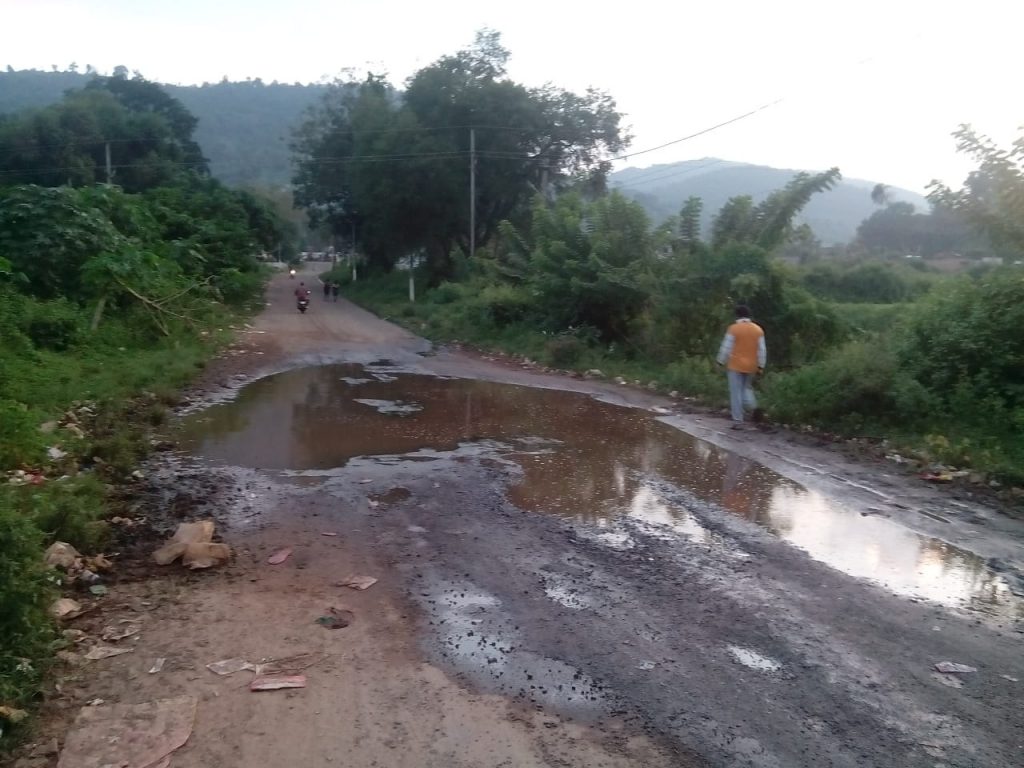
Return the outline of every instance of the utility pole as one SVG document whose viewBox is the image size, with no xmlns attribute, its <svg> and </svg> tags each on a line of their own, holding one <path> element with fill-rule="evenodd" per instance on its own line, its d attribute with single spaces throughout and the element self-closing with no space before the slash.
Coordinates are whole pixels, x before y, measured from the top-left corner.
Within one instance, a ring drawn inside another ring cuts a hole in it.
<svg viewBox="0 0 1024 768">
<path fill-rule="evenodd" d="M 475 129 L 470 127 L 470 238 L 470 256 L 472 259 L 475 255 L 475 233 L 476 211 L 476 158 Z"/>
<path fill-rule="evenodd" d="M 355 250 L 356 242 L 355 238 L 356 228 L 355 222 L 354 220 L 351 221 L 352 241 L 350 253 L 350 261 L 352 272 L 352 282 L 356 282 L 357 278 L 357 274 L 355 254 Z"/>
<path fill-rule="evenodd" d="M 112 183 L 112 169 L 111 146 L 109 140 L 105 144 L 106 177 L 106 181 L 108 185 Z"/>
</svg>

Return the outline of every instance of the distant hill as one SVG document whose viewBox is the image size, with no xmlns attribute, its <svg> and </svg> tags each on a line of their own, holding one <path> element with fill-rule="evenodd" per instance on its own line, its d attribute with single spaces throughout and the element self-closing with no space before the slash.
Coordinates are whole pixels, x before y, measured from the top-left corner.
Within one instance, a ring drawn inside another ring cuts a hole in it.
<svg viewBox="0 0 1024 768">
<path fill-rule="evenodd" d="M 291 181 L 290 136 L 306 110 L 320 99 L 328 86 L 272 83 L 258 81 L 206 83 L 200 86 L 163 85 L 199 119 L 196 136 L 214 175 L 229 185 L 281 186 Z M 728 198 L 748 193 L 758 200 L 787 183 L 795 171 L 708 158 L 640 169 L 628 168 L 611 175 L 611 184 L 640 202 L 657 222 L 677 213 L 685 199 L 693 194 L 704 198 L 705 227 Z M 814 197 L 799 219 L 809 224 L 824 244 L 846 243 L 853 237 L 860 222 L 876 210 L 869 197 L 874 182 L 851 179 L 842 181 L 834 190 Z M 59 101 L 66 90 L 83 87 L 92 76 L 83 72 L 0 71 L 0 115 L 32 107 L 41 107 Z M 927 203 L 920 195 L 897 188 L 889 190 L 892 200 L 909 202 L 925 210 Z"/>
<path fill-rule="evenodd" d="M 291 170 L 289 142 L 292 129 L 300 120 L 305 110 L 319 100 L 328 86 L 293 84 L 266 83 L 257 80 L 241 82 L 222 82 L 197 86 L 163 85 L 165 89 L 184 104 L 198 119 L 196 139 L 210 162 L 211 172 L 224 182 L 233 185 L 254 184 L 277 186 L 291 182 Z M 91 78 L 91 74 L 29 70 L 13 71 L 0 72 L 0 115 L 32 107 L 42 107 L 59 101 L 66 90 L 83 87 Z"/>
<path fill-rule="evenodd" d="M 611 175 L 610 184 L 641 203 L 654 220 L 659 222 L 677 213 L 686 199 L 691 196 L 701 197 L 704 202 L 704 227 L 709 227 L 712 218 L 729 198 L 739 195 L 750 195 L 757 201 L 785 185 L 798 171 L 728 161 L 715 158 L 704 158 L 640 169 L 628 168 Z M 854 179 L 845 179 L 831 191 L 814 196 L 797 221 L 807 223 L 825 245 L 845 243 L 853 238 L 860 223 L 878 209 L 871 201 L 870 194 L 876 182 Z M 904 189 L 889 188 L 891 200 L 911 203 L 923 211 L 928 209 L 927 201 L 920 195 Z"/>
</svg>

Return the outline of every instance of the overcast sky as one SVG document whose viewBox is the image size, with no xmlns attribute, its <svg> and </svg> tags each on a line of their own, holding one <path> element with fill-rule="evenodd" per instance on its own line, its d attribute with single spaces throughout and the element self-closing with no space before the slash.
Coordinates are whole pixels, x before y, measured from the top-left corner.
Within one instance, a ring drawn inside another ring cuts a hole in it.
<svg viewBox="0 0 1024 768">
<path fill-rule="evenodd" d="M 709 156 L 793 168 L 821 169 L 837 164 L 846 176 L 879 180 L 921 191 L 933 177 L 958 184 L 972 165 L 957 155 L 949 133 L 966 121 L 1006 143 L 1024 123 L 1020 55 L 1024 2 L 1015 0 L 691 0 L 687 2 L 630 2 L 399 0 L 0 0 L 0 63 L 17 69 L 90 64 L 105 72 L 121 63 L 153 80 L 187 84 L 230 78 L 310 82 L 334 77 L 347 68 L 388 72 L 397 84 L 418 68 L 470 43 L 478 28 L 498 29 L 511 53 L 510 75 L 531 86 L 549 81 L 572 90 L 595 86 L 612 92 L 632 131 L 634 152 L 675 139 L 777 100 L 781 103 L 703 137 L 631 159 L 627 164 L 641 166 Z"/>
</svg>

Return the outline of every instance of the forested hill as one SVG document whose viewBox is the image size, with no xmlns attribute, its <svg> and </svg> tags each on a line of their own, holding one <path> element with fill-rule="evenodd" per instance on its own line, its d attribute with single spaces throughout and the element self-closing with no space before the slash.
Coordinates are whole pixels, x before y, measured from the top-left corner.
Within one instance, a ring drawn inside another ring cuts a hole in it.
<svg viewBox="0 0 1024 768">
<path fill-rule="evenodd" d="M 289 139 L 305 110 L 321 97 L 327 86 L 254 82 L 221 82 L 196 86 L 162 86 L 200 120 L 194 135 L 217 178 L 230 185 L 278 185 L 290 183 L 292 172 Z M 641 169 L 629 168 L 613 174 L 611 183 L 642 204 L 656 222 L 678 212 L 686 198 L 694 194 L 704 199 L 704 224 L 731 196 L 749 194 L 758 201 L 793 178 L 793 171 L 709 158 Z M 850 179 L 839 183 L 833 190 L 814 196 L 798 219 L 809 224 L 824 244 L 849 242 L 861 221 L 877 210 L 869 198 L 873 182 Z M 84 87 L 92 75 L 80 72 L 25 70 L 0 72 L 0 115 L 31 107 L 39 107 L 58 102 L 67 89 Z M 925 199 L 909 191 L 892 188 L 888 191 L 893 201 L 907 201 L 925 209 Z"/>
<path fill-rule="evenodd" d="M 163 85 L 166 90 L 200 120 L 194 135 L 210 163 L 211 172 L 223 182 L 233 185 L 249 184 L 274 185 L 289 183 L 291 176 L 290 151 L 288 147 L 292 129 L 306 109 L 321 97 L 326 86 L 314 85 L 266 83 L 257 80 L 241 82 L 222 82 L 197 86 Z M 0 115 L 31 107 L 40 107 L 58 102 L 67 89 L 83 87 L 92 76 L 81 72 L 0 71 Z"/>
<path fill-rule="evenodd" d="M 611 185 L 638 201 L 657 222 L 679 212 L 687 197 L 697 196 L 703 199 L 703 223 L 706 228 L 712 217 L 730 197 L 749 194 L 758 202 L 771 192 L 783 187 L 797 171 L 725 161 L 712 157 L 640 169 L 628 168 L 611 175 Z M 847 178 L 829 191 L 815 195 L 797 218 L 797 223 L 807 223 L 825 245 L 849 242 L 853 238 L 860 223 L 878 209 L 872 202 L 870 194 L 875 182 Z M 923 210 L 927 210 L 927 201 L 920 195 L 901 188 L 889 188 L 887 192 L 892 200 L 911 203 Z"/>
</svg>

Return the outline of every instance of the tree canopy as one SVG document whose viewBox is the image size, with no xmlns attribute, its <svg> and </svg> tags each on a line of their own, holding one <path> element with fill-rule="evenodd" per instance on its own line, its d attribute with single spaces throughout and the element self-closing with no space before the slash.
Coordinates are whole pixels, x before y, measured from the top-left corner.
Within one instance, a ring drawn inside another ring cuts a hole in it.
<svg viewBox="0 0 1024 768">
<path fill-rule="evenodd" d="M 473 45 L 414 73 L 401 93 L 383 77 L 371 75 L 361 82 L 337 83 L 296 133 L 293 145 L 296 159 L 296 199 L 316 221 L 326 222 L 336 235 L 347 237 L 355 226 L 361 249 L 375 264 L 386 267 L 409 252 L 424 251 L 435 275 L 450 274 L 452 249 L 470 250 L 470 161 L 476 155 L 476 244 L 490 242 L 500 223 L 525 208 L 537 190 L 557 190 L 593 176 L 602 177 L 609 171 L 609 158 L 628 144 L 613 99 L 596 89 L 579 95 L 550 85 L 531 89 L 509 79 L 505 70 L 509 55 L 496 32 L 481 32 Z"/>
</svg>

